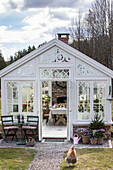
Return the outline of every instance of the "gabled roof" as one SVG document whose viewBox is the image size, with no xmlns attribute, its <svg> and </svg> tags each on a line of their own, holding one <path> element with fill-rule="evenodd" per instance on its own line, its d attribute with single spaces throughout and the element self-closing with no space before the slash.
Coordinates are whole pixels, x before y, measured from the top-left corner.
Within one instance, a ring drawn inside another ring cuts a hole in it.
<svg viewBox="0 0 113 170">
<path fill-rule="evenodd" d="M 61 48 L 72 55 L 84 62 L 88 64 L 98 70 L 102 72 L 112 78 L 113 78 L 113 72 L 112 70 L 108 68 L 91 58 L 77 50 L 63 42 L 55 38 L 55 39 L 52 40 L 45 44 L 39 48 L 38 48 L 30 53 L 26 55 L 20 59 L 11 64 L 0 71 L 0 77 L 3 77 L 4 76 L 15 69 L 32 59 L 46 51 L 51 48 L 55 46 L 55 45 L 60 48 Z"/>
</svg>

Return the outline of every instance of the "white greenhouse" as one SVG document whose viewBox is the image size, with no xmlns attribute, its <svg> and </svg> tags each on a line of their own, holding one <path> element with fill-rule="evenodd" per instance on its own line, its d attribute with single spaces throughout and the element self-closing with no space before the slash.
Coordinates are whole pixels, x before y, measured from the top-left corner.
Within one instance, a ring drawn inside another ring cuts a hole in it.
<svg viewBox="0 0 113 170">
<path fill-rule="evenodd" d="M 76 127 L 87 127 L 93 118 L 96 112 L 98 113 L 104 121 L 108 131 L 110 131 L 111 123 L 111 102 L 106 99 L 111 99 L 112 80 L 113 76 L 113 71 L 80 52 L 60 40 L 64 39 L 64 34 L 63 37 L 59 33 L 59 39 L 56 38 L 45 44 L 12 64 L 8 66 L 0 71 L 1 85 L 1 93 L 2 111 L 2 115 L 9 115 L 13 114 L 15 120 L 18 113 L 24 116 L 26 120 L 27 115 L 39 115 L 39 138 L 40 142 L 43 138 L 67 138 L 69 141 L 73 136 L 73 132 Z M 48 113 L 45 107 L 47 97 L 49 97 L 48 101 Z M 66 38 L 68 39 L 68 34 L 66 34 Z"/>
</svg>

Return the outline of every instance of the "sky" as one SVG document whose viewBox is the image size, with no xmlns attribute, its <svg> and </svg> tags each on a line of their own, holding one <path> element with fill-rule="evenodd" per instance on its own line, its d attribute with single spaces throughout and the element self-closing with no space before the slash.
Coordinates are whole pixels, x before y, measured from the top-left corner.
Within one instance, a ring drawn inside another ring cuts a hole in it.
<svg viewBox="0 0 113 170">
<path fill-rule="evenodd" d="M 37 48 L 39 44 L 49 41 L 57 36 L 57 33 L 69 33 L 69 27 L 71 24 L 73 18 L 77 16 L 79 9 L 83 15 L 87 13 L 89 8 L 91 7 L 91 3 L 95 1 L 93 0 L 0 0 L 0 49 L 2 53 L 5 60 L 9 60 L 10 56 L 14 56 L 14 53 L 19 51 L 20 50 L 27 49 L 29 45 L 32 46 L 34 45 Z"/>
</svg>

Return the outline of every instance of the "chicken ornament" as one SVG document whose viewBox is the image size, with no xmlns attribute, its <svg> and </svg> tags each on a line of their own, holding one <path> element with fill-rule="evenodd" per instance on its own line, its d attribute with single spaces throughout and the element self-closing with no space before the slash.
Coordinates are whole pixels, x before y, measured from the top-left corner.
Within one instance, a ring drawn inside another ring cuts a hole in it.
<svg viewBox="0 0 113 170">
<path fill-rule="evenodd" d="M 68 164 L 68 168 L 69 166 L 69 164 L 73 164 L 74 166 L 75 162 L 76 164 L 78 160 L 75 148 L 74 149 L 74 145 L 72 146 L 71 147 L 68 152 L 66 157 L 65 160 Z"/>
</svg>

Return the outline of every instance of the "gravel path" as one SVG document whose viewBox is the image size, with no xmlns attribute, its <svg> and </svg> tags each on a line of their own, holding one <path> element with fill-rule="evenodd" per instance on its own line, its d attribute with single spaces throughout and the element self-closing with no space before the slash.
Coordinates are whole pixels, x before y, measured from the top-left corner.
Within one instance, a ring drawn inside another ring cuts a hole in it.
<svg viewBox="0 0 113 170">
<path fill-rule="evenodd" d="M 69 150 L 69 149 L 72 145 L 72 143 L 70 142 L 56 142 L 47 142 L 49 143 L 43 142 L 37 142 L 35 145 L 35 147 L 29 147 L 31 150 L 31 148 L 36 150 L 38 151 L 36 155 L 35 156 L 34 160 L 32 162 L 26 170 L 58 170 L 60 169 L 60 165 L 63 159 L 64 151 Z M 89 144 L 90 145 L 79 144 L 74 147 L 77 148 L 112 148 L 111 142 L 109 139 L 108 141 L 104 141 L 104 144 L 102 145 L 98 145 L 94 146 Z M 10 141 L 7 143 L 3 141 L 5 140 L 1 140 L 0 143 L 0 148 L 28 148 L 27 146 L 21 145 L 16 145 L 16 142 L 14 141 Z"/>
<path fill-rule="evenodd" d="M 60 169 L 60 165 L 63 159 L 64 151 L 69 150 L 69 149 L 72 145 L 72 143 L 70 142 L 66 143 L 65 142 L 63 143 L 58 142 L 60 143 L 58 143 L 51 142 L 47 143 L 37 143 L 35 147 L 38 152 L 35 157 L 35 158 L 32 163 L 31 163 L 27 169 L 28 170 L 58 170 Z M 112 146 L 111 147 L 111 142 L 109 141 L 105 141 L 103 145 L 99 145 L 93 146 L 89 144 L 89 145 L 80 144 L 75 146 L 75 148 L 111 148 Z"/>
<path fill-rule="evenodd" d="M 71 147 L 72 143 L 38 143 L 37 145 L 37 149 L 38 153 L 36 154 L 35 158 L 31 164 L 30 164 L 29 168 L 26 169 L 28 170 L 32 170 L 30 169 L 35 170 L 58 170 L 60 169 L 60 165 L 63 159 L 64 151 L 68 150 Z"/>
</svg>

